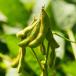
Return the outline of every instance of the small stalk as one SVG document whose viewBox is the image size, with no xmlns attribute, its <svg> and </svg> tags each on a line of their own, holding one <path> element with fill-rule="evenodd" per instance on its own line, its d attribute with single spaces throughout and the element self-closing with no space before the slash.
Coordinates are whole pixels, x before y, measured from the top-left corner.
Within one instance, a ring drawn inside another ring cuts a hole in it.
<svg viewBox="0 0 76 76">
<path fill-rule="evenodd" d="M 35 52 L 33 48 L 30 49 L 34 52 L 33 53 L 37 60 L 42 71 L 43 71 L 43 68 L 40 61 Z"/>
<path fill-rule="evenodd" d="M 54 34 L 66 40 L 67 41 L 74 43 L 76 43 L 76 41 L 72 41 L 65 37 L 55 32 L 52 34 Z"/>
<path fill-rule="evenodd" d="M 48 76 L 48 64 L 49 66 L 48 61 L 49 49 L 49 44 L 48 42 L 47 50 L 45 58 L 45 62 L 43 72 L 43 76 Z"/>
<path fill-rule="evenodd" d="M 50 73 L 51 71 L 51 76 L 56 76 L 56 71 L 55 67 L 56 57 L 55 48 L 53 47 L 48 46 L 50 47 L 48 48 L 52 48 L 49 50 L 52 50 L 48 52 L 50 52 L 49 63 L 49 65 L 51 70 Z M 50 45 L 50 44 L 49 43 L 49 45 Z"/>
<path fill-rule="evenodd" d="M 52 76 L 56 76 L 56 72 L 55 67 L 56 57 L 55 48 L 52 48 L 53 53 L 52 51 L 51 55 L 52 53 L 52 68 L 51 66 L 52 70 Z"/>
<path fill-rule="evenodd" d="M 71 29 L 70 29 L 66 31 L 70 40 L 75 42 L 75 38 L 73 33 Z M 76 43 L 72 43 L 71 41 L 71 44 L 73 51 L 75 59 L 76 59 Z"/>
<path fill-rule="evenodd" d="M 48 61 L 49 49 L 49 42 L 48 44 L 46 56 L 46 61 L 45 66 L 46 76 L 48 76 Z"/>
</svg>

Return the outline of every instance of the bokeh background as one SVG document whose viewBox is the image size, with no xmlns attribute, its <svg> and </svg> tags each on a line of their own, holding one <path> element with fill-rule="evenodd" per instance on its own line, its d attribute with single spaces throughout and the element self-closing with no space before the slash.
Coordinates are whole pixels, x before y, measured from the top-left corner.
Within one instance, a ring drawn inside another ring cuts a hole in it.
<svg viewBox="0 0 76 76">
<path fill-rule="evenodd" d="M 8 57 L 12 58 L 16 57 L 19 51 L 19 49 L 18 44 L 19 40 L 16 36 L 16 33 L 27 26 L 31 23 L 33 18 L 35 17 L 38 18 L 41 10 L 42 6 L 44 6 L 47 13 L 50 19 L 52 30 L 54 32 L 55 32 L 61 36 L 59 36 L 54 34 L 54 37 L 56 41 L 57 41 L 60 46 L 60 47 L 56 49 L 56 55 L 57 59 L 56 64 L 55 70 L 56 68 L 56 76 L 76 76 L 76 63 L 75 59 L 76 55 L 76 43 L 72 43 L 72 42 L 66 40 L 65 38 L 70 39 L 68 40 L 75 41 L 76 39 L 76 0 L 0 0 L 0 56 L 1 56 L 2 53 L 6 57 L 10 56 Z M 28 46 L 26 49 L 26 56 L 25 56 L 23 65 L 24 67 L 21 74 L 17 73 L 16 68 L 13 68 L 9 67 L 9 62 L 5 58 L 3 59 L 0 57 L 0 76 L 40 76 L 41 72 L 41 71 L 36 59 L 33 54 L 30 48 Z M 43 58 L 39 47 L 38 47 L 34 49 L 40 60 L 44 59 Z M 47 42 L 45 39 L 45 47 L 47 43 Z M 51 73 L 51 72 L 52 71 L 48 72 Z M 47 28 L 48 24 L 46 27 Z"/>
</svg>

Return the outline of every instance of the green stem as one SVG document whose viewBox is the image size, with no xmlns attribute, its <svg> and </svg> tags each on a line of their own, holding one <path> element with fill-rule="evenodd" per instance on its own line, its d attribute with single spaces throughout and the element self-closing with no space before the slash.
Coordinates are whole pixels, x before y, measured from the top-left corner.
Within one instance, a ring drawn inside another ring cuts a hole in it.
<svg viewBox="0 0 76 76">
<path fill-rule="evenodd" d="M 56 57 L 55 48 L 51 47 L 50 51 L 51 49 L 50 53 L 49 62 L 49 65 L 51 70 L 50 73 L 51 71 L 51 76 L 56 76 L 56 72 L 55 67 Z"/>
<path fill-rule="evenodd" d="M 53 59 L 52 66 L 52 76 L 56 76 L 56 74 L 55 71 L 56 73 L 55 67 L 56 57 L 55 48 L 52 48 L 52 61 Z"/>
<path fill-rule="evenodd" d="M 53 68 L 55 68 L 55 64 L 56 58 L 55 48 L 52 48 L 52 54 L 51 52 L 52 57 L 52 61 L 53 59 L 52 64 Z"/>
<path fill-rule="evenodd" d="M 54 34 L 70 42 L 75 43 L 76 43 L 76 41 L 69 40 L 69 39 L 65 37 L 58 34 L 59 33 L 54 32 L 53 34 Z"/>
<path fill-rule="evenodd" d="M 43 68 L 40 61 L 35 52 L 33 48 L 30 49 L 34 52 L 33 53 L 37 60 L 39 64 L 42 71 L 43 71 Z"/>
<path fill-rule="evenodd" d="M 46 55 L 46 49 L 44 43 L 42 42 L 40 46 L 40 49 L 43 55 Z"/>
<path fill-rule="evenodd" d="M 70 40 L 73 41 L 75 41 L 75 38 L 73 33 L 71 29 L 70 29 L 66 31 Z M 75 59 L 76 59 L 76 43 L 72 43 L 71 41 L 71 44 L 73 51 Z"/>
<path fill-rule="evenodd" d="M 48 64 L 49 66 L 48 62 L 49 50 L 50 43 L 48 42 L 47 50 L 45 63 L 44 66 L 43 76 L 48 76 Z"/>
<path fill-rule="evenodd" d="M 48 44 L 46 56 L 46 60 L 45 67 L 45 71 L 46 75 L 44 76 L 48 76 L 48 61 L 49 49 L 49 42 Z"/>
</svg>

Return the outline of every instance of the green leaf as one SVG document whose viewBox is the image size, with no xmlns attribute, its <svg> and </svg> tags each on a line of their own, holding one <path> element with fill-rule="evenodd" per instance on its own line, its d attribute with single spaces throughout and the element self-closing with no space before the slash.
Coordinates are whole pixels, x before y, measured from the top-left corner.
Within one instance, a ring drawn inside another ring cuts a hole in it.
<svg viewBox="0 0 76 76">
<path fill-rule="evenodd" d="M 67 64 L 63 64 L 62 66 L 65 73 L 72 76 L 76 76 L 76 62 L 70 62 Z"/>
<path fill-rule="evenodd" d="M 32 10 L 35 4 L 36 0 L 20 0 L 24 6 L 28 11 Z"/>
<path fill-rule="evenodd" d="M 76 0 L 64 0 L 70 3 L 76 4 Z"/>
<path fill-rule="evenodd" d="M 10 55 L 12 56 L 16 56 L 18 54 L 19 50 L 19 48 L 17 44 L 18 44 L 18 40 L 15 35 L 5 35 L 5 37 L 4 38 L 9 50 Z"/>
<path fill-rule="evenodd" d="M 7 16 L 9 24 L 11 25 L 15 25 L 20 24 L 25 25 L 26 24 L 29 17 L 29 12 L 28 14 L 27 10 L 25 10 L 24 6 L 21 4 L 19 0 L 6 0 L 8 1 L 4 0 L 0 0 L 0 10 L 3 14 Z"/>
</svg>

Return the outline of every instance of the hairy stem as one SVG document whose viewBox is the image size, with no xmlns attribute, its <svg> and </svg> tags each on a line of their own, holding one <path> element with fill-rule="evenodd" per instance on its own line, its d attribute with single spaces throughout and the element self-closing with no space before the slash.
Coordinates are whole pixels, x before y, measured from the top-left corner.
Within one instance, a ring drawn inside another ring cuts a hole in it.
<svg viewBox="0 0 76 76">
<path fill-rule="evenodd" d="M 43 68 L 40 61 L 35 52 L 33 48 L 30 49 L 34 52 L 33 53 L 37 60 L 39 64 L 42 71 L 43 71 Z"/>
<path fill-rule="evenodd" d="M 49 55 L 49 42 L 47 47 L 47 53 L 46 52 L 45 73 L 44 72 L 45 76 L 48 76 L 48 55 Z M 46 73 L 46 74 L 45 73 Z"/>
<path fill-rule="evenodd" d="M 66 31 L 70 40 L 75 42 L 75 38 L 73 33 L 71 29 L 70 29 Z M 71 41 L 71 44 L 73 51 L 75 59 L 76 59 L 76 43 L 72 43 Z"/>
<path fill-rule="evenodd" d="M 58 34 L 59 33 L 54 32 L 53 34 L 54 34 L 70 42 L 75 43 L 76 43 L 76 41 L 69 40 L 69 39 L 65 37 Z"/>
</svg>

